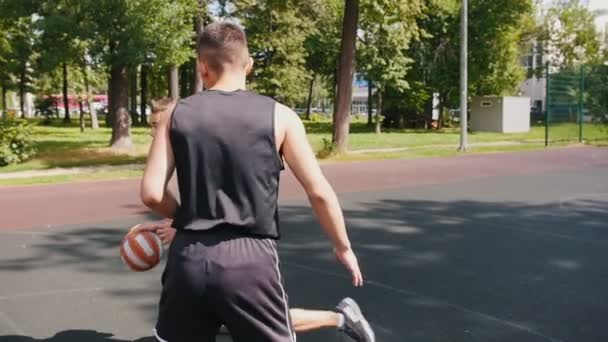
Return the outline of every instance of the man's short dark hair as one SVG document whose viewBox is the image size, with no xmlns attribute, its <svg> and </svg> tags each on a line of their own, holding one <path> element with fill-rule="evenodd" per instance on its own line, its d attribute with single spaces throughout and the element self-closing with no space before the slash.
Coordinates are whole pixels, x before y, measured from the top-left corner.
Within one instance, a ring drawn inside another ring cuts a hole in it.
<svg viewBox="0 0 608 342">
<path fill-rule="evenodd" d="M 199 40 L 198 49 L 199 58 L 208 64 L 210 68 L 219 73 L 223 72 L 225 66 L 230 66 L 243 67 L 247 65 L 249 55 L 246 35 L 243 29 L 237 24 L 227 21 L 219 21 L 205 26 Z"/>
</svg>

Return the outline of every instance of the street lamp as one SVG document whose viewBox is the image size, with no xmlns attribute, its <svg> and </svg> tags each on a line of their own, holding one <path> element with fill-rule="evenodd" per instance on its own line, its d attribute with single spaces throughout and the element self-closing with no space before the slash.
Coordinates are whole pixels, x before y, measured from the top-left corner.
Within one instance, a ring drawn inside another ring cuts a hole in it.
<svg viewBox="0 0 608 342">
<path fill-rule="evenodd" d="M 468 104 L 468 60 L 467 62 L 468 54 L 468 0 L 462 0 L 461 17 L 461 40 L 460 63 L 460 120 L 461 130 L 459 151 L 463 152 L 467 150 Z"/>
</svg>

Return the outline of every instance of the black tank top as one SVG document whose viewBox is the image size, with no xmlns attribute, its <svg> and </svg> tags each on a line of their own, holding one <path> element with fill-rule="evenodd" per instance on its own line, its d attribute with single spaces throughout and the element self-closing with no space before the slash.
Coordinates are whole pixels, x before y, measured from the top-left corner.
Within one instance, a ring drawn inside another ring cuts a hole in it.
<svg viewBox="0 0 608 342">
<path fill-rule="evenodd" d="M 282 159 L 277 151 L 274 129 L 274 100 L 248 91 L 240 90 L 232 92 L 212 90 L 202 92 L 179 101 L 171 118 L 170 139 L 175 159 L 181 202 L 172 225 L 177 229 L 206 230 L 227 226 L 241 230 L 243 234 L 278 239 L 279 235 L 277 202 L 280 172 L 283 168 Z"/>
</svg>

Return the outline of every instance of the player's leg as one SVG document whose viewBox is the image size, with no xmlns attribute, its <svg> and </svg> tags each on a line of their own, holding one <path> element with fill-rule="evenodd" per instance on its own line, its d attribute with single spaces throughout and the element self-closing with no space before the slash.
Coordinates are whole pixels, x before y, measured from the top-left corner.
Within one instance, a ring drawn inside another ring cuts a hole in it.
<svg viewBox="0 0 608 342">
<path fill-rule="evenodd" d="M 294 329 L 297 333 L 316 330 L 327 328 L 335 328 L 350 336 L 354 341 L 361 342 L 371 342 L 375 341 L 375 337 L 374 332 L 355 301 L 349 298 L 344 298 L 336 307 L 336 311 L 311 310 L 295 308 L 290 310 Z"/>
<path fill-rule="evenodd" d="M 278 258 L 274 241 L 267 239 L 245 238 L 237 238 L 222 242 L 215 248 L 221 255 L 215 258 L 218 264 L 212 264 L 212 268 L 215 275 L 211 288 L 216 290 L 219 303 L 221 320 L 227 327 L 234 342 L 295 342 L 295 336 L 289 312 L 288 302 L 278 264 Z"/>
<path fill-rule="evenodd" d="M 202 250 L 196 243 L 196 233 L 189 233 L 177 232 L 169 252 L 167 263 L 162 278 L 162 292 L 160 301 L 158 318 L 154 334 L 159 342 L 215 342 L 217 333 L 220 326 L 220 321 L 214 310 L 212 299 L 206 294 L 207 275 L 204 271 L 206 263 Z"/>
<path fill-rule="evenodd" d="M 290 310 L 290 313 L 292 320 L 293 327 L 296 332 L 304 332 L 328 328 L 338 328 L 341 321 L 340 313 L 331 311 L 313 310 L 295 308 Z"/>
</svg>

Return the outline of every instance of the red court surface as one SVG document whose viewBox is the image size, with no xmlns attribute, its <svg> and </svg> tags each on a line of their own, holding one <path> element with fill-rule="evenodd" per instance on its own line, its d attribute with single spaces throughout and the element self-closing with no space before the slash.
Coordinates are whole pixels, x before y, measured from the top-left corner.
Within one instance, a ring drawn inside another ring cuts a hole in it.
<svg viewBox="0 0 608 342">
<path fill-rule="evenodd" d="M 345 193 L 430 184 L 447 183 L 485 177 L 534 173 L 552 170 L 560 170 L 584 166 L 608 164 L 608 149 L 589 147 L 577 147 L 544 151 L 498 154 L 473 155 L 445 158 L 435 158 L 412 160 L 393 160 L 327 164 L 322 167 L 325 174 L 338 193 Z M 146 213 L 147 209 L 139 201 L 139 180 L 120 180 L 51 185 L 12 187 L 0 187 L 0 207 L 2 211 L 0 230 L 9 230 L 111 220 Z M 283 174 L 281 189 L 281 200 L 300 198 L 304 196 L 293 175 L 288 171 Z"/>
</svg>

